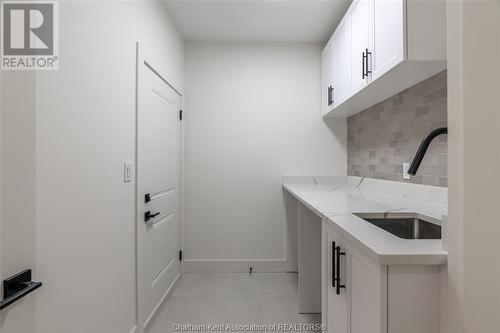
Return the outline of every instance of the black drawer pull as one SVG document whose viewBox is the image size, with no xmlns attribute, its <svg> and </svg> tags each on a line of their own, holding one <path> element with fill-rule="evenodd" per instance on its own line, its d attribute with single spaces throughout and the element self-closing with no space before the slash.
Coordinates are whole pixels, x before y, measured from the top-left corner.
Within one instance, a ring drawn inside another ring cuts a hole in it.
<svg viewBox="0 0 500 333">
<path fill-rule="evenodd" d="M 339 295 L 340 295 L 340 289 L 346 287 L 345 285 L 341 284 L 341 280 L 340 263 L 340 257 L 341 255 L 345 255 L 345 252 L 341 252 L 341 248 L 338 246 L 335 248 L 336 252 L 336 280 L 336 294 Z"/>
<path fill-rule="evenodd" d="M 332 264 L 331 275 L 332 283 L 332 287 L 335 287 L 335 279 L 336 281 L 335 272 L 335 252 L 336 244 L 333 240 L 332 245 L 332 251 L 331 256 Z"/>
</svg>

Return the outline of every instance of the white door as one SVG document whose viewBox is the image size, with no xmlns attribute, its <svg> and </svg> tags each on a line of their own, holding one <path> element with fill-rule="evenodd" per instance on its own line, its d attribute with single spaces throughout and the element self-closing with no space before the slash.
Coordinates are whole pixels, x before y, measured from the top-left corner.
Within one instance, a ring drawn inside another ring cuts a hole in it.
<svg viewBox="0 0 500 333">
<path fill-rule="evenodd" d="M 374 0 L 373 5 L 374 16 L 373 49 L 373 57 L 372 80 L 375 80 L 397 65 L 405 59 L 405 15 L 404 0 Z"/>
<path fill-rule="evenodd" d="M 333 41 L 331 38 L 322 52 L 322 113 L 324 114 L 330 111 L 333 107 L 333 58 Z"/>
<path fill-rule="evenodd" d="M 138 311 L 139 331 L 143 330 L 180 275 L 180 263 L 179 259 L 180 243 L 180 174 L 181 155 L 180 134 L 180 118 L 181 96 L 173 89 L 159 75 L 152 65 L 139 55 L 138 60 L 137 148 L 137 267 L 138 289 Z"/>
<path fill-rule="evenodd" d="M 351 53 L 350 22 L 350 18 L 347 14 L 337 28 L 333 36 L 333 52 L 334 94 L 334 106 L 337 106 L 350 97 L 351 87 Z"/>
<path fill-rule="evenodd" d="M 35 96 L 34 73 L 21 75 L 15 71 L 0 71 L 1 92 L 0 105 L 1 130 L 0 180 L 0 281 L 13 276 L 27 269 L 32 269 L 32 280 L 39 281 L 39 271 L 35 265 L 36 215 L 35 186 L 35 147 L 35 124 L 36 114 L 34 102 Z M 46 288 L 42 287 L 0 310 L 0 333 L 34 333 L 36 329 L 36 316 L 35 299 L 42 297 Z M 4 299 L 3 294 L 5 290 L 1 285 L 0 302 Z M 18 97 L 22 91 L 23 98 Z M 0 303 L 4 306 L 8 303 Z"/>
<path fill-rule="evenodd" d="M 348 311 L 346 290 L 343 288 L 337 288 L 338 285 L 345 285 L 346 280 L 345 267 L 345 255 L 338 255 L 339 247 L 342 254 L 344 252 L 342 245 L 342 238 L 340 233 L 335 232 L 332 228 L 328 228 L 326 240 L 327 244 L 326 248 L 328 252 L 328 269 L 326 274 L 328 277 L 327 293 L 328 297 L 327 307 L 328 333 L 348 333 Z M 340 277 L 340 281 L 335 279 Z"/>
<path fill-rule="evenodd" d="M 370 6 L 372 0 L 355 0 L 351 7 L 350 14 L 351 36 L 351 66 L 352 80 L 351 95 L 356 93 L 367 85 L 371 76 L 369 75 L 371 55 L 371 35 L 372 31 L 371 27 L 372 23 Z"/>
</svg>

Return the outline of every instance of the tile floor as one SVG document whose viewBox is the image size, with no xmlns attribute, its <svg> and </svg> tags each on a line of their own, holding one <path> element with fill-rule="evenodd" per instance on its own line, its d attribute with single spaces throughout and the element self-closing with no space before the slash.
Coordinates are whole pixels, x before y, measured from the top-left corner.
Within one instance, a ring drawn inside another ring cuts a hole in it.
<svg viewBox="0 0 500 333">
<path fill-rule="evenodd" d="M 291 273 L 255 273 L 251 275 L 247 274 L 225 273 L 186 273 L 176 287 L 171 295 L 158 311 L 157 315 L 149 326 L 148 333 L 181 332 L 174 324 L 206 325 L 211 324 L 222 324 L 225 328 L 218 331 L 216 327 L 211 327 L 212 331 L 225 332 L 236 331 L 240 332 L 261 331 L 263 327 L 271 330 L 273 324 L 294 324 L 294 326 L 276 327 L 275 332 L 303 332 L 308 330 L 297 324 L 318 324 L 322 321 L 320 314 L 298 314 L 297 291 L 297 274 Z M 240 325 L 238 324 L 265 325 L 260 327 L 256 326 L 251 327 L 233 326 L 233 330 L 227 329 L 227 325 Z M 191 330 L 181 330 L 185 332 L 199 331 L 199 327 Z"/>
</svg>

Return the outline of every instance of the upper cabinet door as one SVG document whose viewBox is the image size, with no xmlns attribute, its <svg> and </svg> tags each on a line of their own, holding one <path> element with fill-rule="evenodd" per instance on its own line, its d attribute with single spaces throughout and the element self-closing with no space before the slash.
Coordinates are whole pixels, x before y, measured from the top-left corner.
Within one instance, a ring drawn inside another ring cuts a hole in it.
<svg viewBox="0 0 500 333">
<path fill-rule="evenodd" d="M 322 53 L 322 99 L 321 103 L 322 109 L 322 113 L 324 114 L 330 111 L 333 107 L 333 47 L 332 38 L 327 44 Z"/>
<path fill-rule="evenodd" d="M 354 94 L 363 88 L 368 84 L 371 77 L 369 74 L 369 63 L 371 51 L 371 46 L 373 20 L 370 14 L 372 12 L 371 8 L 373 0 L 355 0 L 351 6 L 349 14 L 350 15 L 351 37 L 351 63 L 352 81 L 351 94 Z"/>
<path fill-rule="evenodd" d="M 406 31 L 405 26 L 405 0 L 373 0 L 373 15 L 374 19 L 373 24 L 373 43 L 372 62 L 373 66 L 372 71 L 372 80 L 375 80 L 400 63 L 405 60 L 406 56 L 405 49 L 405 35 Z"/>
<path fill-rule="evenodd" d="M 350 16 L 346 15 L 337 28 L 333 36 L 333 68 L 334 78 L 333 82 L 334 92 L 334 107 L 340 104 L 348 98 L 351 94 L 351 41 L 350 20 Z"/>
</svg>

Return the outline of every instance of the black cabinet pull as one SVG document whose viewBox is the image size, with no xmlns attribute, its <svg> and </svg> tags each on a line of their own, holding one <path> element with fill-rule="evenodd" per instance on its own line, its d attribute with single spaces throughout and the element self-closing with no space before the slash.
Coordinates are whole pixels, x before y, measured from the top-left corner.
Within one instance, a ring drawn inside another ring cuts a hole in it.
<svg viewBox="0 0 500 333">
<path fill-rule="evenodd" d="M 366 57 L 365 52 L 362 52 L 362 79 L 366 79 L 364 78 L 368 75 L 366 74 L 365 73 L 365 66 L 366 60 L 365 62 Z"/>
<path fill-rule="evenodd" d="M 329 107 L 332 103 L 333 105 L 333 86 L 330 85 L 328 88 L 328 105 Z"/>
<path fill-rule="evenodd" d="M 332 282 L 332 287 L 335 287 L 335 279 L 336 281 L 335 272 L 335 252 L 336 244 L 333 240 L 332 245 L 332 250 L 331 254 L 332 266 L 331 274 Z"/>
<path fill-rule="evenodd" d="M 153 214 L 149 211 L 147 211 L 146 213 L 145 211 L 144 218 L 145 222 L 146 222 L 155 217 L 159 215 L 161 213 L 159 212 Z"/>
<path fill-rule="evenodd" d="M 339 295 L 340 295 L 340 290 L 341 288 L 345 288 L 345 285 L 341 284 L 341 280 L 340 263 L 340 257 L 341 255 L 345 255 L 345 252 L 341 252 L 341 250 L 340 246 L 338 246 L 335 248 L 336 252 L 336 280 L 336 294 Z"/>
<path fill-rule="evenodd" d="M 370 70 L 369 69 L 369 60 L 368 56 L 372 54 L 368 49 L 367 47 L 365 51 L 365 52 L 362 53 L 362 79 L 365 79 L 365 77 L 369 77 L 367 76 L 373 72 Z"/>
<path fill-rule="evenodd" d="M 367 47 L 365 52 L 366 54 L 365 59 L 366 65 L 365 63 L 366 72 L 366 76 L 367 78 L 369 74 L 372 74 L 372 72 L 369 68 L 369 55 L 371 56 L 372 54 L 368 49 Z"/>
</svg>

